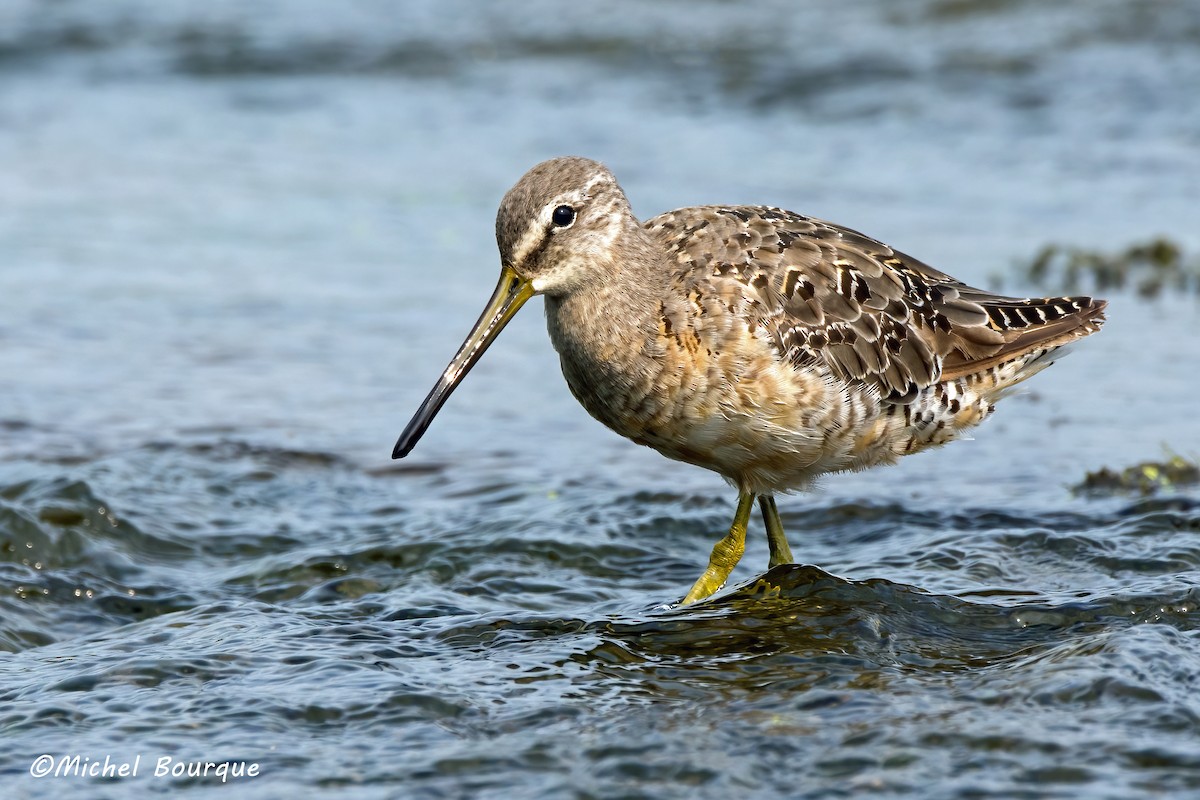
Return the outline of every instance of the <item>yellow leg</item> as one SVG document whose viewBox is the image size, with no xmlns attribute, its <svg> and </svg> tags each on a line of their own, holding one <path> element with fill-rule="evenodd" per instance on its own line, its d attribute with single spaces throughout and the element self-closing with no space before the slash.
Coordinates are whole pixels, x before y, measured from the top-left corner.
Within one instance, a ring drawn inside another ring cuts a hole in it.
<svg viewBox="0 0 1200 800">
<path fill-rule="evenodd" d="M 782 525 L 774 498 L 770 495 L 761 495 L 759 499 L 760 508 L 766 528 L 770 554 L 769 567 L 794 563 L 792 554 Z"/>
<path fill-rule="evenodd" d="M 744 552 L 746 532 L 755 495 L 743 492 L 739 494 L 738 507 L 729 533 L 714 546 L 707 569 L 695 583 L 683 600 L 681 605 L 687 605 L 711 596 L 723 586 Z"/>
</svg>

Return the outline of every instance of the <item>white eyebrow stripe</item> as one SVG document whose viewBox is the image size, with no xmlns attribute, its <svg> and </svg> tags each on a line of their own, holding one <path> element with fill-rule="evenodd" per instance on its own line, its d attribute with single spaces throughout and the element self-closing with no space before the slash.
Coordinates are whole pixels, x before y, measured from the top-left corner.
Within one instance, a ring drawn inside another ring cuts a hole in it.
<svg viewBox="0 0 1200 800">
<path fill-rule="evenodd" d="M 544 225 L 535 224 L 529 226 L 514 250 L 512 260 L 512 264 L 521 264 L 525 259 L 540 243 L 546 234 L 544 229 Z"/>
<path fill-rule="evenodd" d="M 608 180 L 607 176 L 602 173 L 596 175 L 583 186 L 579 192 L 582 198 L 590 198 L 590 191 L 597 183 L 609 181 Z"/>
<path fill-rule="evenodd" d="M 575 204 L 591 198 L 591 190 L 599 183 L 613 183 L 607 175 L 601 173 L 594 176 L 583 186 L 561 194 L 546 204 L 522 236 L 514 249 L 512 263 L 517 264 L 522 263 L 527 256 L 536 249 L 547 234 L 554 208 L 562 204 Z"/>
</svg>

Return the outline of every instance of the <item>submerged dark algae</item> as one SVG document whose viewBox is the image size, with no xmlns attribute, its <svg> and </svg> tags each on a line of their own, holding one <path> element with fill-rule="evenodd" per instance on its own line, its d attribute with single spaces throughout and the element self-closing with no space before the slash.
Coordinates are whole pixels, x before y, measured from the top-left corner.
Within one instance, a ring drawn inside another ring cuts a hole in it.
<svg viewBox="0 0 1200 800">
<path fill-rule="evenodd" d="M 1078 492 L 1105 494 L 1132 493 L 1146 495 L 1162 492 L 1166 493 L 1194 488 L 1200 484 L 1200 465 L 1179 455 L 1173 455 L 1164 460 L 1143 462 L 1120 470 L 1107 467 L 1088 472 L 1084 479 L 1073 488 Z"/>
<path fill-rule="evenodd" d="M 473 318 L 496 273 L 491 226 L 499 196 L 530 163 L 569 151 L 598 155 L 618 173 L 641 214 L 698 202 L 769 202 L 863 229 L 977 286 L 1006 265 L 1029 263 L 1043 243 L 1111 258 L 1165 235 L 1185 267 L 1196 252 L 1198 25 L 1188 4 L 1087 3 L 818 3 L 799 16 L 789 4 L 634 4 L 598 7 L 359 3 L 339 10 L 304 0 L 283 5 L 15 2 L 0 26 L 0 198 L 0 626 L 0 797 L 635 797 L 1184 798 L 1200 794 L 1200 497 L 1188 478 L 1139 492 L 1146 465 L 1192 464 L 1199 440 L 1195 299 L 1168 280 L 1155 300 L 1139 298 L 1140 271 L 1114 290 L 1106 329 L 1030 383 L 967 441 L 883 470 L 839 476 L 779 504 L 798 564 L 768 570 L 760 526 L 727 592 L 689 609 L 672 608 L 730 519 L 728 488 L 715 478 L 619 440 L 588 419 L 567 392 L 537 314 L 516 321 L 447 406 L 412 463 L 390 465 L 390 440 Z M 87 763 L 140 763 L 137 775 L 90 778 L 70 771 Z M 1044 293 L 1019 269 L 1004 289 Z M 1106 466 L 1112 475 L 1096 492 L 1074 489 Z M 1049 294 L 1068 290 L 1053 263 L 1043 277 Z M 64 774 L 35 777 L 44 756 Z M 162 757 L 183 770 L 156 776 Z"/>
<path fill-rule="evenodd" d="M 1063 291 L 1080 291 L 1084 286 L 1096 291 L 1132 288 L 1143 297 L 1151 298 L 1166 294 L 1200 294 L 1200 258 L 1189 256 L 1177 242 L 1158 236 L 1148 241 L 1131 244 L 1113 253 L 1091 248 L 1056 245 L 1046 245 L 1024 266 L 1025 280 L 1037 287 L 1059 287 Z"/>
</svg>

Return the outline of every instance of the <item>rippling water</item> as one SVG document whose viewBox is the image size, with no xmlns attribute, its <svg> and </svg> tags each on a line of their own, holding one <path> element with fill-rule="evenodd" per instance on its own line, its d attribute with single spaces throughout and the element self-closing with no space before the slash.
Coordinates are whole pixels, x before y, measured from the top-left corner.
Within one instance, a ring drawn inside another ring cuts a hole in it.
<svg viewBox="0 0 1200 800">
<path fill-rule="evenodd" d="M 695 608 L 673 608 L 730 522 L 734 497 L 719 479 L 622 441 L 588 419 L 567 393 L 536 311 L 517 319 L 450 402 L 412 458 L 388 462 L 391 444 L 480 310 L 497 274 L 491 225 L 498 197 L 533 162 L 568 152 L 604 159 L 616 170 L 640 215 L 701 202 L 769 202 L 855 226 L 974 283 L 989 284 L 1049 243 L 1114 251 L 1161 234 L 1199 252 L 1200 7 L 1193 3 L 862 2 L 605 4 L 577 12 L 552 3 L 315 3 L 15 2 L 0 8 L 0 739 L 0 793 L 7 797 L 171 795 L 413 797 L 1191 797 L 1200 793 L 1200 494 L 1187 486 L 1145 497 L 1072 493 L 1087 471 L 1200 452 L 1195 299 L 1112 297 L 1111 324 L 1013 398 L 970 440 L 880 471 L 827 478 L 817 492 L 780 501 L 799 565 L 770 569 L 757 527 L 730 591 Z M 137 776 L 34 775 L 42 757 L 139 763 Z M 257 777 L 187 776 L 189 762 L 257 767 Z"/>
</svg>

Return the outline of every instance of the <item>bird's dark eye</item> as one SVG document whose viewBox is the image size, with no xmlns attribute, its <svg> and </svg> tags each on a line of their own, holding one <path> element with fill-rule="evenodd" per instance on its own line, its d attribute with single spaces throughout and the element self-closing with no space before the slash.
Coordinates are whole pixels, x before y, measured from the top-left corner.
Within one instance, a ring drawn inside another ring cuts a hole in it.
<svg viewBox="0 0 1200 800">
<path fill-rule="evenodd" d="M 567 205 L 560 205 L 555 208 L 552 213 L 552 223 L 557 227 L 566 227 L 573 223 L 576 217 L 576 213 L 574 209 Z"/>
</svg>

